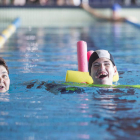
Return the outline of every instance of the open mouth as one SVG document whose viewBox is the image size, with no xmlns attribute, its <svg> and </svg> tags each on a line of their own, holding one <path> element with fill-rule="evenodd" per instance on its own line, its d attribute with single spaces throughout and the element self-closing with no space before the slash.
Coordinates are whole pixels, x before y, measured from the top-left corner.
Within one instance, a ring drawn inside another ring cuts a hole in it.
<svg viewBox="0 0 140 140">
<path fill-rule="evenodd" d="M 0 86 L 0 90 L 2 90 L 4 87 L 5 86 Z"/>
<path fill-rule="evenodd" d="M 99 79 L 102 79 L 108 76 L 106 75 L 101 75 L 100 74 Z"/>
<path fill-rule="evenodd" d="M 103 72 L 99 74 L 98 73 L 98 78 L 101 79 L 103 79 L 107 77 L 109 75 L 107 73 Z"/>
</svg>

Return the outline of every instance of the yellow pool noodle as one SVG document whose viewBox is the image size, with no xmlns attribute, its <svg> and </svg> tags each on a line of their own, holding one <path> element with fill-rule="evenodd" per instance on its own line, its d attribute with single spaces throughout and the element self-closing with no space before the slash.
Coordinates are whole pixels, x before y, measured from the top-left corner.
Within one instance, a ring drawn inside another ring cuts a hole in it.
<svg viewBox="0 0 140 140">
<path fill-rule="evenodd" d="M 92 78 L 89 74 L 89 72 L 84 72 L 76 71 L 68 70 L 66 74 L 66 82 L 71 82 L 82 83 L 86 83 L 90 84 L 94 83 L 93 79 Z M 118 71 L 117 73 L 113 78 L 113 82 L 117 82 L 119 80 L 119 76 Z"/>
<path fill-rule="evenodd" d="M 11 34 L 15 32 L 16 31 L 16 27 L 14 25 L 10 25 L 9 24 L 8 29 L 11 33 Z"/>
<path fill-rule="evenodd" d="M 3 35 L 7 38 L 9 38 L 11 36 L 11 32 L 10 34 L 9 30 L 5 29 L 2 33 L 2 35 Z"/>
<path fill-rule="evenodd" d="M 5 38 L 1 36 L 0 37 L 0 48 L 5 42 Z"/>
</svg>

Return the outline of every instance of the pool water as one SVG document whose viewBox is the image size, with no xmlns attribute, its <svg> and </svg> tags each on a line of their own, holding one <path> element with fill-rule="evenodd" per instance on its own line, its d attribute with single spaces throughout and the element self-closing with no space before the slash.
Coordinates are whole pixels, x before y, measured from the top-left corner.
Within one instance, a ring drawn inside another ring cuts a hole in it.
<svg viewBox="0 0 140 140">
<path fill-rule="evenodd" d="M 91 26 L 85 27 L 64 27 L 40 28 L 33 28 L 29 27 L 25 28 L 18 28 L 17 32 L 10 38 L 3 48 L 1 48 L 0 55 L 5 59 L 9 66 L 11 83 L 10 90 L 5 93 L 0 93 L 0 140 L 7 140 L 11 139 L 30 140 L 85 140 L 83 139 L 91 140 L 95 139 L 102 140 L 113 140 L 124 139 L 131 140 L 133 139 L 138 140 L 140 136 L 140 89 L 132 88 L 126 88 L 112 89 L 92 87 L 76 87 L 73 85 L 68 86 L 64 85 L 66 73 L 67 70 L 77 70 L 77 50 L 76 45 L 77 41 L 82 40 L 86 41 L 88 45 L 88 50 L 105 49 L 109 50 L 113 54 L 118 70 L 121 79 L 115 84 L 120 85 L 135 85 L 140 84 L 140 36 L 139 31 L 140 29 L 126 23 L 118 23 L 116 24 L 104 22 L 105 23 L 95 22 Z"/>
</svg>

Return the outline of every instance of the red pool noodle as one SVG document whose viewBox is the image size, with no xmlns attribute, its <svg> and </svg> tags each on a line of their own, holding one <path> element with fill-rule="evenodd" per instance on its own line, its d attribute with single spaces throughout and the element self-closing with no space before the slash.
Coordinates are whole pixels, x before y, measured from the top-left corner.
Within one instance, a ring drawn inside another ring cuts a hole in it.
<svg viewBox="0 0 140 140">
<path fill-rule="evenodd" d="M 84 41 L 80 41 L 78 42 L 77 43 L 77 52 L 78 66 L 78 71 L 84 72 L 88 72 L 88 68 L 87 57 L 87 43 Z"/>
<path fill-rule="evenodd" d="M 90 51 L 88 51 L 87 54 L 87 59 L 89 63 L 89 59 L 91 55 L 94 51 L 92 50 Z"/>
</svg>

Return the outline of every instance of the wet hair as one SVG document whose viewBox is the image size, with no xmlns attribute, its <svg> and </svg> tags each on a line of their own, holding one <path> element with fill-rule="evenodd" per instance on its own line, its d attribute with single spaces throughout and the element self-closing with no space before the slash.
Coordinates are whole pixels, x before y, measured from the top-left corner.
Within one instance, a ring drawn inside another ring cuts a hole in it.
<svg viewBox="0 0 140 140">
<path fill-rule="evenodd" d="M 0 59 L 0 65 L 4 66 L 8 73 L 9 75 L 9 70 L 7 65 L 5 61 L 1 56 Z"/>
<path fill-rule="evenodd" d="M 88 68 L 89 72 L 90 76 L 91 75 L 91 71 L 92 63 L 99 58 L 106 58 L 110 60 L 111 60 L 111 61 L 115 67 L 115 64 L 113 56 L 106 50 L 97 50 L 95 51 L 94 51 L 90 57 L 89 62 Z"/>
</svg>

